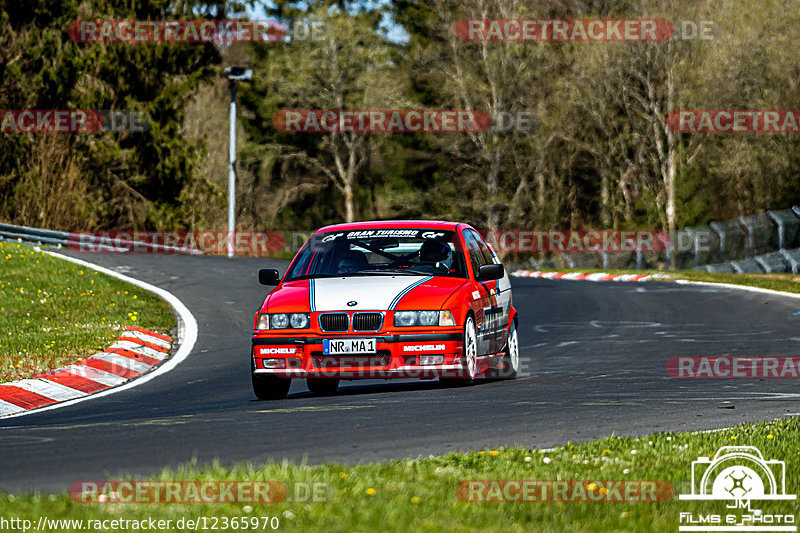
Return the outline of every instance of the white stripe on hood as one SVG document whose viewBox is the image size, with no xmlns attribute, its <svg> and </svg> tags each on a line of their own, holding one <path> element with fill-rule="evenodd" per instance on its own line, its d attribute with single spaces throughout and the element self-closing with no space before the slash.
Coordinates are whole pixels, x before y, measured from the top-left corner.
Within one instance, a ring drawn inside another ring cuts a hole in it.
<svg viewBox="0 0 800 533">
<path fill-rule="evenodd" d="M 310 299 L 313 304 L 312 311 L 373 310 L 386 310 L 393 309 L 399 301 L 399 297 L 410 291 L 414 287 L 430 280 L 434 276 L 411 276 L 407 275 L 389 276 L 358 276 L 342 278 L 316 278 L 310 285 L 310 290 L 314 292 Z M 348 302 L 356 302 L 356 305 L 348 306 Z"/>
</svg>

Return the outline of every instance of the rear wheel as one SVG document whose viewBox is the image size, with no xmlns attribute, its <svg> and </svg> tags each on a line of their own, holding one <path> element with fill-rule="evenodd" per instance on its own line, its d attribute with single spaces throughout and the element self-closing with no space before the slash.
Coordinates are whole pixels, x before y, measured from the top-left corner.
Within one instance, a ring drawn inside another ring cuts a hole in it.
<svg viewBox="0 0 800 533">
<path fill-rule="evenodd" d="M 339 379 L 327 378 L 309 378 L 306 380 L 309 391 L 316 395 L 325 396 L 333 395 L 338 391 Z"/>
<path fill-rule="evenodd" d="M 497 379 L 511 379 L 515 378 L 519 369 L 519 351 L 518 340 L 515 322 L 512 322 L 505 352 L 502 363 L 502 367 L 493 369 L 492 368 L 491 377 Z"/>
<path fill-rule="evenodd" d="M 251 372 L 253 390 L 256 396 L 262 400 L 277 400 L 286 398 L 291 386 L 291 379 L 278 377 L 273 375 L 264 375 Z M 251 371 L 254 370 L 252 360 L 251 361 Z"/>
</svg>

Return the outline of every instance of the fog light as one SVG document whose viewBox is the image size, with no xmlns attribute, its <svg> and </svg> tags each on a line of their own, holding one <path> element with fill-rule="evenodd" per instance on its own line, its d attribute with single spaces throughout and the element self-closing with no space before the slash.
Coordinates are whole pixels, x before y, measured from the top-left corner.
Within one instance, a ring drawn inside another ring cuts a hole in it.
<svg viewBox="0 0 800 533">
<path fill-rule="evenodd" d="M 419 365 L 427 366 L 430 365 L 439 365 L 443 364 L 444 356 L 442 355 L 434 355 L 432 356 L 419 356 Z"/>
<path fill-rule="evenodd" d="M 286 359 L 282 358 L 266 358 L 262 360 L 262 364 L 263 368 L 268 369 L 275 369 L 286 368 Z"/>
</svg>

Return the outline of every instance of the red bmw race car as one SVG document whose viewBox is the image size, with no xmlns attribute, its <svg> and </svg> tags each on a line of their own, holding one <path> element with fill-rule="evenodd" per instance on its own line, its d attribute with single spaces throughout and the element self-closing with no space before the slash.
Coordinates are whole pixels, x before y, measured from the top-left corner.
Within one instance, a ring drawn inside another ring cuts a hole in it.
<svg viewBox="0 0 800 533">
<path fill-rule="evenodd" d="M 447 378 L 471 385 L 477 377 L 514 378 L 519 367 L 516 312 L 512 304 L 509 278 L 498 258 L 474 228 L 462 223 L 422 221 L 386 221 L 343 224 L 325 227 L 315 232 L 298 252 L 281 280 L 277 269 L 260 269 L 259 282 L 276 287 L 267 295 L 255 317 L 251 362 L 253 390 L 259 399 L 280 399 L 287 396 L 293 378 L 305 378 L 312 394 L 332 394 L 337 390 L 340 379 Z"/>
</svg>

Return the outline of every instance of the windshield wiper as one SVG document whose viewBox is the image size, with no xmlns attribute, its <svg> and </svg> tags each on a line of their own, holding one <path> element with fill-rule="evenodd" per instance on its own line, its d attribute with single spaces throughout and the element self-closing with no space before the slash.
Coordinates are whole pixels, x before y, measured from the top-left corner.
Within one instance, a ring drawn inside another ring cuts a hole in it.
<svg viewBox="0 0 800 533">
<path fill-rule="evenodd" d="M 344 275 L 338 274 L 334 274 L 316 273 L 318 274 L 313 274 L 301 275 L 291 278 L 289 281 L 301 280 L 319 278 L 328 278 L 341 277 Z"/>
<path fill-rule="evenodd" d="M 380 270 L 363 270 L 355 272 L 354 274 L 385 274 L 394 275 L 398 274 L 407 275 L 419 275 L 428 276 L 432 274 L 411 269 L 382 269 Z"/>
</svg>

